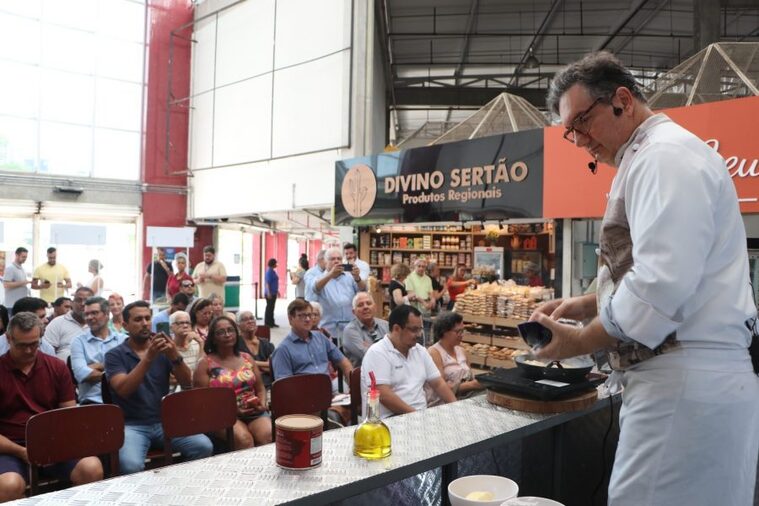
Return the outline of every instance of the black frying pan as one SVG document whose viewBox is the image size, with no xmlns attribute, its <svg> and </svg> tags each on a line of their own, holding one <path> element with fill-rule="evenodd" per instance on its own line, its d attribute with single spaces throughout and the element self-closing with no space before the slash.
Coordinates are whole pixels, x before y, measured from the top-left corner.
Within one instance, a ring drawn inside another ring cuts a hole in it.
<svg viewBox="0 0 759 506">
<path fill-rule="evenodd" d="M 562 361 L 560 368 L 554 361 L 547 366 L 539 366 L 527 363 L 525 362 L 531 359 L 529 355 L 520 355 L 514 358 L 518 368 L 522 370 L 525 377 L 536 380 L 545 379 L 568 383 L 576 383 L 584 381 L 587 375 L 591 370 L 594 364 L 593 360 L 589 357 L 576 357 Z"/>
</svg>

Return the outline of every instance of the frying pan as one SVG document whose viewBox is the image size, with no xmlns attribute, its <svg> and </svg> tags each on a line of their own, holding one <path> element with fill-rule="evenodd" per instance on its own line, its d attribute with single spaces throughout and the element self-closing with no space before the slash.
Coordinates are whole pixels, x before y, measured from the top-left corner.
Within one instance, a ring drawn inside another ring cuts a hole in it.
<svg viewBox="0 0 759 506">
<path fill-rule="evenodd" d="M 525 362 L 532 359 L 530 355 L 520 355 L 514 358 L 518 368 L 522 370 L 525 377 L 536 380 L 545 379 L 568 383 L 576 383 L 585 381 L 587 375 L 591 370 L 594 364 L 593 359 L 587 356 L 581 357 L 575 357 L 561 361 L 562 367 L 558 367 L 554 361 L 546 366 L 539 366 L 527 363 Z"/>
</svg>

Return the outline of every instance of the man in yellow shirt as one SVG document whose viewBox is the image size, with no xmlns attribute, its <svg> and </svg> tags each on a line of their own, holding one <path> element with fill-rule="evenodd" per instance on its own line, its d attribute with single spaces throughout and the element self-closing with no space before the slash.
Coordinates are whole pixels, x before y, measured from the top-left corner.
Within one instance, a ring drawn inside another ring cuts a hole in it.
<svg viewBox="0 0 759 506">
<path fill-rule="evenodd" d="M 34 270 L 31 288 L 40 291 L 40 297 L 49 303 L 53 303 L 57 298 L 65 295 L 65 291 L 72 287 L 70 276 L 66 267 L 57 263 L 57 251 L 55 247 L 49 247 L 47 250 L 47 256 L 48 262 L 39 266 Z"/>
<path fill-rule="evenodd" d="M 198 264 L 193 271 L 193 278 L 199 290 L 199 296 L 202 298 L 208 298 L 211 294 L 215 294 L 224 299 L 224 285 L 226 281 L 227 274 L 224 265 L 215 258 L 215 248 L 209 245 L 204 247 L 204 261 Z"/>
</svg>

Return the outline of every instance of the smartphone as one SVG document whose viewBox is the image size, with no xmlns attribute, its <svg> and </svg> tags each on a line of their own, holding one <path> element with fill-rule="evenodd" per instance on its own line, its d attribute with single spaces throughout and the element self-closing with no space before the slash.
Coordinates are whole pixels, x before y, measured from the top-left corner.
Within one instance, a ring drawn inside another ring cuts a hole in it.
<svg viewBox="0 0 759 506">
<path fill-rule="evenodd" d="M 162 333 L 166 335 L 166 336 L 170 336 L 170 326 L 169 322 L 158 322 L 156 326 L 157 333 Z"/>
<path fill-rule="evenodd" d="M 353 268 L 353 264 L 342 264 L 342 266 L 344 270 L 344 272 L 349 273 L 351 273 Z"/>
<path fill-rule="evenodd" d="M 552 332 L 547 328 L 535 321 L 530 321 L 516 325 L 521 338 L 531 347 L 535 349 L 544 347 L 550 343 L 552 338 Z"/>
</svg>

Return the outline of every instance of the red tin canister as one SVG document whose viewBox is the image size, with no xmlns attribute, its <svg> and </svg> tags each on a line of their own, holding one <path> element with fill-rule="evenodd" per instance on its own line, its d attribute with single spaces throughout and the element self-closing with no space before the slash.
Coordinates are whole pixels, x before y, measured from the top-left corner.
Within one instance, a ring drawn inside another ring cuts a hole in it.
<svg viewBox="0 0 759 506">
<path fill-rule="evenodd" d="M 323 422 L 321 418 L 311 415 L 302 415 L 298 414 L 283 416 L 275 420 L 276 436 L 276 463 L 281 467 L 288 469 L 298 470 L 314 468 L 320 465 L 322 460 L 322 442 Z"/>
</svg>

